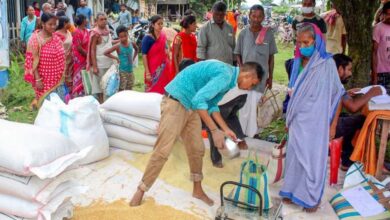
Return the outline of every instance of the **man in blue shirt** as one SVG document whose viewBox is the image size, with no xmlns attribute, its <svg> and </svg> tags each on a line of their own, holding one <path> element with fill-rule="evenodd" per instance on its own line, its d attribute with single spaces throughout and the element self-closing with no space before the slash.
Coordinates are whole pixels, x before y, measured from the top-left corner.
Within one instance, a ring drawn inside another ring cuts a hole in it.
<svg viewBox="0 0 390 220">
<path fill-rule="evenodd" d="M 225 148 L 225 136 L 237 140 L 236 135 L 226 124 L 219 111 L 218 104 L 225 94 L 237 85 L 240 89 L 249 90 L 258 84 L 264 72 L 259 64 L 252 62 L 243 64 L 240 68 L 232 66 L 216 60 L 209 60 L 207 61 L 199 62 L 186 68 L 175 77 L 174 80 L 165 87 L 166 93 L 161 104 L 161 117 L 158 136 L 153 153 L 146 168 L 144 175 L 140 184 L 130 203 L 131 207 L 140 205 L 145 191 L 149 189 L 158 177 L 172 150 L 174 144 L 180 136 L 183 140 L 187 153 L 191 175 L 191 179 L 194 183 L 193 188 L 193 197 L 201 200 L 212 207 L 214 202 L 206 195 L 202 188 L 201 183 L 203 178 L 202 171 L 202 164 L 205 148 L 201 134 L 201 119 L 212 133 L 215 146 L 220 149 Z"/>
<path fill-rule="evenodd" d="M 77 15 L 82 14 L 87 18 L 88 22 L 87 28 L 90 29 L 92 25 L 93 27 L 92 13 L 92 9 L 88 7 L 87 8 L 87 4 L 85 0 L 80 0 L 80 6 L 76 11 L 76 16 L 79 16 Z"/>
<path fill-rule="evenodd" d="M 124 26 L 130 30 L 131 29 L 132 21 L 131 13 L 127 10 L 127 8 L 125 4 L 121 4 L 121 11 L 120 11 L 118 19 L 113 23 L 115 23 L 119 22 L 119 25 L 123 25 Z"/>
<path fill-rule="evenodd" d="M 119 5 L 118 0 L 115 0 L 113 4 L 112 5 L 112 11 L 114 14 L 118 14 L 120 10 L 120 3 Z"/>
</svg>

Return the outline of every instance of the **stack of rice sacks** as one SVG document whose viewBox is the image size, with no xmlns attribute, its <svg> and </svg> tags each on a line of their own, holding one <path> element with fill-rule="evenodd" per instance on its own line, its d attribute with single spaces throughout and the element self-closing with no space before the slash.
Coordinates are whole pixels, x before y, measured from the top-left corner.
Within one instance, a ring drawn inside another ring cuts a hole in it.
<svg viewBox="0 0 390 220">
<path fill-rule="evenodd" d="M 162 98 L 162 94 L 152 93 L 145 93 L 133 91 L 122 91 L 112 96 L 100 106 L 100 114 L 104 123 L 104 127 L 108 136 L 110 147 L 114 147 L 119 148 L 133 152 L 142 153 L 146 153 L 151 152 L 157 139 L 158 127 L 161 114 L 160 106 Z"/>
<path fill-rule="evenodd" d="M 85 158 L 91 150 L 91 147 L 81 149 L 71 140 L 60 133 L 29 124 L 17 123 L 4 120 L 0 120 L 0 216 L 0 220 L 33 219 L 47 220 L 68 218 L 72 216 L 73 207 L 70 201 L 71 197 L 84 192 L 87 190 L 69 178 L 56 178 L 66 169 L 77 164 L 79 160 Z"/>
</svg>

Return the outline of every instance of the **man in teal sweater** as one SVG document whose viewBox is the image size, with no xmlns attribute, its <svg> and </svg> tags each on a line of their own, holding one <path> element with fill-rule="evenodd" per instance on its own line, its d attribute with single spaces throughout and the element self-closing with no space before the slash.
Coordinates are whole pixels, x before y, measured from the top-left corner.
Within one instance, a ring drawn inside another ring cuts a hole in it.
<svg viewBox="0 0 390 220">
<path fill-rule="evenodd" d="M 216 60 L 206 60 L 208 61 L 199 62 L 188 67 L 178 74 L 172 82 L 165 87 L 166 93 L 161 104 L 161 118 L 158 138 L 155 145 L 153 153 L 146 168 L 144 175 L 140 184 L 130 203 L 131 207 L 140 205 L 145 191 L 149 189 L 158 177 L 172 150 L 174 144 L 178 137 L 182 137 L 187 153 L 191 175 L 191 179 L 194 183 L 193 188 L 193 197 L 201 200 L 211 206 L 214 204 L 202 189 L 201 182 L 203 178 L 202 169 L 202 164 L 205 148 L 201 134 L 201 119 L 205 123 L 212 133 L 214 143 L 217 148 L 222 149 L 225 147 L 225 136 L 235 140 L 237 139 L 235 134 L 226 124 L 219 111 L 218 103 L 227 92 L 238 84 L 239 89 L 248 90 L 257 85 L 260 81 L 264 72 L 259 64 L 252 62 L 243 64 L 240 68 L 232 66 Z M 214 119 L 210 118 L 210 113 Z M 214 124 L 214 120 L 218 125 Z"/>
</svg>

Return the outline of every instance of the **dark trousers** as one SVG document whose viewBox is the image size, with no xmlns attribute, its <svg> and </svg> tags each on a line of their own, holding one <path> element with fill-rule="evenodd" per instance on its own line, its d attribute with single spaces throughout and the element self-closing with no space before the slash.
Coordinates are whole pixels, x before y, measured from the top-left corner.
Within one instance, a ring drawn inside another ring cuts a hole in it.
<svg viewBox="0 0 390 220">
<path fill-rule="evenodd" d="M 229 128 L 236 134 L 237 138 L 242 139 L 245 137 L 240 124 L 237 114 L 239 110 L 240 109 L 246 104 L 247 95 L 245 94 L 237 97 L 227 103 L 223 105 L 219 106 L 220 112 L 222 117 L 225 121 Z M 222 159 L 221 155 L 215 145 L 213 141 L 212 134 L 209 129 L 205 126 L 208 134 L 208 138 L 210 143 L 210 149 L 211 159 L 213 163 L 214 164 L 221 163 Z"/>
<path fill-rule="evenodd" d="M 342 165 L 348 167 L 352 165 L 354 163 L 349 158 L 351 155 L 353 151 L 352 140 L 357 130 L 361 129 L 363 125 L 365 120 L 365 116 L 361 115 L 355 115 L 341 114 L 336 128 L 336 138 L 343 136 L 343 142 L 341 158 L 342 160 Z"/>
<path fill-rule="evenodd" d="M 390 94 L 390 72 L 386 72 L 388 73 L 377 73 L 378 80 L 378 84 L 384 86 L 387 92 L 387 94 Z"/>
</svg>

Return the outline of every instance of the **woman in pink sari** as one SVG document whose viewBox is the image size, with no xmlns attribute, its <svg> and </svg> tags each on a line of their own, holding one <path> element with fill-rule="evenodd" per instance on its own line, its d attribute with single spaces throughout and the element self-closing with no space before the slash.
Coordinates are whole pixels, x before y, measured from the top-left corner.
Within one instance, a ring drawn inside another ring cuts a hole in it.
<svg viewBox="0 0 390 220">
<path fill-rule="evenodd" d="M 64 101 L 67 97 L 67 89 L 64 83 L 65 59 L 65 53 L 63 43 L 59 37 L 54 34 L 57 24 L 58 19 L 52 14 L 48 13 L 44 13 L 41 17 L 43 30 L 38 30 L 34 32 L 29 41 L 27 47 L 25 63 L 25 80 L 32 84 L 33 89 L 35 90 L 36 98 L 32 105 L 40 106 L 45 98 L 51 93 L 57 93 Z"/>
<path fill-rule="evenodd" d="M 84 15 L 80 14 L 76 18 L 75 22 L 77 26 L 77 28 L 73 34 L 73 40 L 72 44 L 73 54 L 73 78 L 72 97 L 78 97 L 84 95 L 84 89 L 82 79 L 82 70 L 86 69 L 87 61 L 87 54 L 90 35 L 88 30 L 86 28 L 88 21 Z"/>
<path fill-rule="evenodd" d="M 157 15 L 152 16 L 149 30 L 149 34 L 144 37 L 142 41 L 142 47 L 143 61 L 145 69 L 145 92 L 154 92 L 162 94 L 166 93 L 164 88 L 170 81 L 170 69 L 169 52 L 166 35 L 162 32 L 163 26 L 163 20 L 161 16 Z"/>
</svg>

